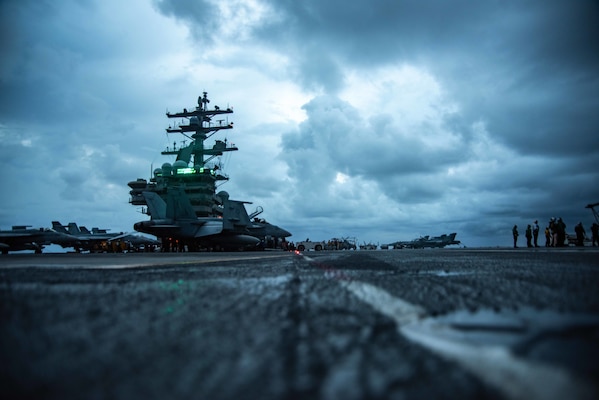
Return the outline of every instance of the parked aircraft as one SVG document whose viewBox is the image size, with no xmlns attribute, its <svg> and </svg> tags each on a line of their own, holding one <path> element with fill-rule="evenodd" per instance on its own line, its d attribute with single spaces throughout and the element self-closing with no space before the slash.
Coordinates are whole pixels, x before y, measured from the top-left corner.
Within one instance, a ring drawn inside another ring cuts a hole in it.
<svg viewBox="0 0 599 400">
<path fill-rule="evenodd" d="M 415 239 L 411 241 L 400 241 L 381 246 L 382 248 L 386 248 L 390 247 L 395 249 L 410 248 L 423 248 L 427 247 L 432 248 L 442 248 L 448 245 L 460 244 L 461 242 L 455 239 L 457 233 L 452 233 L 448 235 L 446 234 L 439 236 L 434 237 L 426 236 Z"/>
<path fill-rule="evenodd" d="M 113 242 L 126 243 L 130 243 L 133 247 L 137 248 L 142 245 L 158 245 L 161 243 L 153 239 L 134 234 L 121 232 L 117 233 L 108 233 L 107 229 L 100 229 L 94 226 L 91 231 L 84 226 L 79 226 L 73 222 L 69 223 L 67 227 L 63 226 L 59 221 L 52 221 L 53 229 L 59 232 L 66 233 L 76 238 L 74 242 L 65 242 L 60 246 L 65 247 L 73 247 L 77 252 L 84 251 L 96 252 L 99 251 L 109 251 L 122 250 L 122 248 L 118 249 L 113 245 Z"/>
<path fill-rule="evenodd" d="M 250 231 L 252 224 L 242 201 L 230 200 L 228 193 L 222 191 L 217 194 L 221 201 L 223 209 L 222 217 L 197 217 L 189 199 L 182 187 L 169 188 L 166 202 L 156 193 L 147 191 L 142 193 L 146 201 L 151 220 L 134 223 L 134 230 L 151 234 L 163 239 L 163 247 L 168 247 L 167 243 L 172 244 L 174 240 L 179 247 L 186 246 L 191 250 L 196 250 L 201 248 L 234 250 L 243 249 L 254 249 L 260 241 Z"/>
<path fill-rule="evenodd" d="M 371 242 L 369 243 L 364 242 L 363 245 L 359 245 L 360 250 L 377 250 L 378 246 L 378 244 L 375 244 Z"/>
<path fill-rule="evenodd" d="M 70 222 L 66 228 L 69 234 L 83 239 L 87 238 L 91 238 L 95 240 L 108 240 L 114 238 L 118 236 L 123 235 L 123 232 L 115 233 L 108 233 L 108 229 L 100 229 L 96 227 L 93 227 L 91 232 L 84 226 L 79 227 L 76 223 Z M 64 227 L 57 221 L 52 221 L 53 228 L 58 230 L 61 226 L 64 230 Z"/>
<path fill-rule="evenodd" d="M 275 225 L 271 224 L 264 219 L 258 218 L 254 218 L 248 228 L 249 234 L 257 238 L 262 242 L 263 242 L 265 247 L 277 248 L 280 244 L 280 240 L 285 240 L 283 239 L 292 235 L 292 234 L 286 230 Z"/>
<path fill-rule="evenodd" d="M 41 253 L 45 245 L 54 244 L 62 245 L 66 243 L 77 243 L 77 238 L 70 235 L 47 228 L 31 229 L 30 226 L 13 226 L 11 230 L 4 230 L 0 231 L 0 248 L 3 254 L 8 254 L 9 251 L 33 250 L 37 253 Z"/>
<path fill-rule="evenodd" d="M 117 240 L 124 241 L 130 243 L 133 248 L 138 250 L 142 248 L 146 248 L 146 246 L 160 246 L 161 242 L 155 239 L 145 236 L 137 234 L 129 233 L 121 235 L 108 240 L 108 242 L 119 241 Z"/>
<path fill-rule="evenodd" d="M 275 225 L 271 224 L 262 218 L 257 218 L 257 216 L 263 212 L 263 208 L 259 205 L 255 211 L 250 214 L 248 218 L 252 221 L 248 228 L 251 235 L 256 237 L 265 243 L 271 242 L 273 247 L 278 247 L 278 241 L 287 237 L 292 236 L 292 234 L 286 230 Z"/>
</svg>

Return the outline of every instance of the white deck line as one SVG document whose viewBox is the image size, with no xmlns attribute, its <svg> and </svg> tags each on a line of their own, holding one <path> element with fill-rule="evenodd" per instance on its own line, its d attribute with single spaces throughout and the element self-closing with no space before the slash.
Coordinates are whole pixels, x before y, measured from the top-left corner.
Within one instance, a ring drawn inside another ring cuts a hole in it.
<svg viewBox="0 0 599 400">
<path fill-rule="evenodd" d="M 594 399 L 596 394 L 587 383 L 571 375 L 568 371 L 556 366 L 532 362 L 514 356 L 507 348 L 495 345 L 491 346 L 473 345 L 453 341 L 420 328 L 422 319 L 427 315 L 423 308 L 396 297 L 381 288 L 364 282 L 354 281 L 340 281 L 341 285 L 378 312 L 394 320 L 400 333 L 408 339 L 459 365 L 503 394 L 506 398 L 515 400 L 520 399 L 559 400 L 567 398 L 574 399 Z"/>
<path fill-rule="evenodd" d="M 508 348 L 496 345 L 486 345 L 458 342 L 425 329 L 422 322 L 428 315 L 423 307 L 408 302 L 392 295 L 385 290 L 369 283 L 352 280 L 339 279 L 338 283 L 375 310 L 395 321 L 399 333 L 410 341 L 414 342 L 448 360 L 453 361 L 488 385 L 495 388 L 506 398 L 512 400 L 536 400 L 593 399 L 597 398 L 597 394 L 587 382 L 571 375 L 568 371 L 557 366 L 528 361 L 513 355 Z M 303 256 L 308 261 L 314 261 L 311 257 Z"/>
</svg>

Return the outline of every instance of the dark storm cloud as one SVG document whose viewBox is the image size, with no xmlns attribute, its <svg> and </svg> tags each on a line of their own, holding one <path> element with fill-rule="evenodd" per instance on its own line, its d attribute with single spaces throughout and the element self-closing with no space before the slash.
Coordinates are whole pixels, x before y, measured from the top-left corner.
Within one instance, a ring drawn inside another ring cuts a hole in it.
<svg viewBox="0 0 599 400">
<path fill-rule="evenodd" d="M 599 135 L 595 134 L 599 121 L 599 78 L 599 3 L 591 1 L 564 2 L 560 0 L 523 2 L 485 1 L 424 1 L 414 2 L 357 0 L 353 1 L 266 1 L 276 17 L 266 19 L 253 28 L 253 38 L 287 55 L 290 60 L 290 73 L 295 74 L 306 89 L 323 88 L 330 94 L 342 87 L 343 73 L 339 66 L 368 69 L 375 65 L 398 63 L 411 63 L 431 70 L 461 103 L 464 117 L 471 120 L 485 118 L 491 131 L 506 143 L 527 152 L 543 154 L 571 154 L 594 151 L 599 147 Z M 220 34 L 218 27 L 212 25 L 218 20 L 213 2 L 194 2 L 192 7 L 185 2 L 164 0 L 158 3 L 161 11 L 192 22 L 191 27 L 202 31 L 196 35 L 201 40 L 211 40 Z"/>
<path fill-rule="evenodd" d="M 599 44 L 593 39 L 599 37 L 599 6 L 596 1 L 578 1 L 565 5 L 562 0 L 523 2 L 481 1 L 425 1 L 415 2 L 358 0 L 353 2 L 339 1 L 272 1 L 271 5 L 282 17 L 271 24 L 265 20 L 264 28 L 256 31 L 262 39 L 276 43 L 283 48 L 290 45 L 300 47 L 305 43 L 311 43 L 323 50 L 342 55 L 347 61 L 368 66 L 376 63 L 403 60 L 414 62 L 422 59 L 433 64 L 435 60 L 449 62 L 453 59 L 457 68 L 468 67 L 468 62 L 482 63 L 496 63 L 500 66 L 514 62 L 528 65 L 522 72 L 526 82 L 544 80 L 543 75 L 578 69 L 594 75 L 599 58 Z"/>
<path fill-rule="evenodd" d="M 202 0 L 193 1 L 183 0 L 171 0 L 165 1 L 155 0 L 154 2 L 159 10 L 167 16 L 173 16 L 188 23 L 192 33 L 196 38 L 208 44 L 212 44 L 214 36 L 219 34 L 219 28 L 224 22 L 218 8 L 214 2 Z M 239 7 L 244 7 L 241 3 Z"/>
<path fill-rule="evenodd" d="M 379 179 L 381 190 L 402 203 L 425 202 L 440 198 L 449 189 L 487 193 L 487 201 L 493 201 L 491 209 L 508 218 L 554 212 L 573 216 L 572 208 L 579 217 L 584 211 L 580 209 L 585 202 L 598 196 L 596 168 L 599 163 L 599 72 L 599 7 L 597 2 L 584 1 L 571 3 L 538 1 L 522 3 L 496 2 L 464 2 L 461 6 L 454 2 L 354 2 L 341 6 L 332 2 L 288 2 L 286 30 L 296 30 L 283 36 L 270 36 L 265 28 L 262 38 L 277 37 L 282 41 L 274 44 L 283 48 L 283 37 L 301 37 L 303 42 L 318 43 L 323 53 L 334 52 L 339 63 L 367 71 L 376 66 L 399 62 L 413 64 L 431 71 L 459 106 L 460 112 L 453 116 L 444 116 L 444 127 L 460 137 L 462 162 L 472 158 L 472 140 L 469 126 L 476 121 L 483 121 L 491 139 L 512 152 L 498 159 L 502 165 L 475 179 L 457 179 L 439 174 L 431 181 L 429 176 L 402 177 L 383 184 L 395 172 L 389 172 Z M 453 164 L 458 167 L 455 148 L 432 154 L 408 141 L 395 137 L 396 155 L 379 148 L 381 142 L 364 143 L 358 154 L 364 154 L 370 147 L 378 157 L 360 159 L 362 168 L 371 160 L 384 167 L 394 166 L 405 174 L 434 173 L 425 166 L 443 168 Z M 505 208 L 499 202 L 501 191 L 511 194 L 513 205 Z M 359 151 L 341 131 L 347 152 Z M 493 153 L 477 155 L 481 159 L 497 157 Z M 478 205 L 481 215 L 491 215 Z M 317 125 L 309 114 L 308 124 Z"/>
<path fill-rule="evenodd" d="M 155 37 L 151 27 L 139 24 L 149 14 L 147 9 L 116 8 L 108 2 L 69 0 L 59 2 L 24 0 L 0 2 L 1 36 L 0 81 L 0 169 L 6 172 L 0 179 L 3 188 L 1 199 L 5 212 L 0 215 L 2 228 L 16 223 L 46 226 L 54 218 L 64 217 L 100 221 L 99 215 L 111 224 L 121 224 L 118 229 L 130 229 L 130 225 L 122 226 L 123 221 L 136 219 L 135 215 L 120 217 L 117 212 L 127 207 L 127 181 L 146 174 L 150 160 L 136 155 L 150 118 L 139 118 L 141 109 L 146 114 L 150 99 L 148 87 L 147 61 L 156 55 L 156 49 L 149 49 L 147 43 Z M 153 146 L 152 138 L 145 137 L 143 144 Z M 127 18 L 134 14 L 138 19 Z"/>
<path fill-rule="evenodd" d="M 4 123 L 16 123 L 24 120 L 46 124 L 68 121 L 82 125 L 97 118 L 113 119 L 120 109 L 130 109 L 144 100 L 135 84 L 140 77 L 139 72 L 144 66 L 146 49 L 154 34 L 151 27 L 143 25 L 139 26 L 122 20 L 127 13 L 115 9 L 111 15 L 107 15 L 101 5 L 92 1 L 66 0 L 60 2 L 24 0 L 0 2 L 0 13 L 4 30 L 8 31 L 10 40 L 3 40 L 2 45 L 3 56 L 0 60 L 0 117 Z M 152 56 L 156 56 L 156 49 L 151 49 Z M 143 81 L 145 91 L 149 84 Z M 117 97 L 113 94 L 120 89 Z"/>
<path fill-rule="evenodd" d="M 92 25 L 92 20 L 88 17 L 94 13 L 94 5 L 70 0 L 60 4 L 50 1 L 26 1 L 20 2 L 3 2 L 0 7 L 4 29 L 9 31 L 10 41 L 3 42 L 3 54 L 9 54 L 0 61 L 1 78 L 0 83 L 0 117 L 4 122 L 23 119 L 48 121 L 67 117 L 78 103 L 87 101 L 85 92 L 81 92 L 82 85 L 81 65 L 106 56 L 116 49 L 106 40 L 102 40 L 92 33 L 94 29 L 80 22 L 88 19 Z M 96 38 L 96 45 L 90 46 L 88 42 Z M 39 23 L 41 18 L 45 19 L 43 23 Z"/>
<path fill-rule="evenodd" d="M 435 73 L 465 107 L 463 114 L 473 120 L 482 117 L 488 120 L 490 130 L 497 133 L 505 142 L 529 152 L 546 153 L 574 153 L 594 151 L 599 147 L 599 135 L 595 134 L 599 121 L 599 77 L 599 6 L 597 2 L 583 1 L 565 4 L 561 1 L 516 3 L 504 2 L 435 2 L 360 1 L 339 3 L 328 2 L 302 2 L 272 3 L 287 5 L 285 30 L 297 30 L 290 37 L 301 38 L 302 43 L 318 43 L 323 54 L 334 52 L 341 62 L 366 68 L 379 63 L 406 62 L 423 66 Z"/>
</svg>

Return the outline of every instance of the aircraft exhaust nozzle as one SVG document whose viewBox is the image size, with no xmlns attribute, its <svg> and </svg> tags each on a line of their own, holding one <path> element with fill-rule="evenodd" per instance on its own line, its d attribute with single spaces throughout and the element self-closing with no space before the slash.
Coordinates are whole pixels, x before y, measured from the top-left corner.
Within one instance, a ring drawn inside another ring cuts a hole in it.
<svg viewBox="0 0 599 400">
<path fill-rule="evenodd" d="M 138 222 L 134 224 L 134 230 L 138 232 L 148 233 L 152 233 L 153 230 L 151 228 L 155 225 L 153 220 L 149 220 L 151 221 L 144 221 Z"/>
</svg>

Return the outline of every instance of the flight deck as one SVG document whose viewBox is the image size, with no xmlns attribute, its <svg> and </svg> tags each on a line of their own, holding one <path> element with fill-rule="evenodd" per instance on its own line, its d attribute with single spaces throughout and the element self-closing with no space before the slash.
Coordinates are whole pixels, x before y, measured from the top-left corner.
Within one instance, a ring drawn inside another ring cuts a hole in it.
<svg viewBox="0 0 599 400">
<path fill-rule="evenodd" d="M 576 249 L 443 249 L 356 251 L 145 254 L 10 254 L 0 259 L 0 374 L 2 398 L 199 398 L 324 399 L 399 398 L 528 399 L 597 398 L 599 367 L 599 252 L 592 248 Z"/>
</svg>

